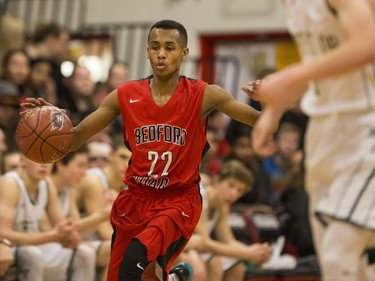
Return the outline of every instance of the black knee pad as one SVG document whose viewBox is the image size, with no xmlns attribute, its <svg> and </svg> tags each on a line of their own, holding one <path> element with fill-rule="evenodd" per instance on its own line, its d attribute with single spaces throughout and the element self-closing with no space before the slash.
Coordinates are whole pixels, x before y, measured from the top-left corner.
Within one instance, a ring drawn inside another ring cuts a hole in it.
<svg viewBox="0 0 375 281">
<path fill-rule="evenodd" d="M 136 281 L 137 280 L 141 281 L 141 276 L 143 272 L 146 268 L 149 263 L 147 257 L 147 248 L 141 243 L 137 239 L 133 239 L 129 246 L 126 250 L 122 261 L 119 267 L 119 280 L 132 280 Z"/>
</svg>

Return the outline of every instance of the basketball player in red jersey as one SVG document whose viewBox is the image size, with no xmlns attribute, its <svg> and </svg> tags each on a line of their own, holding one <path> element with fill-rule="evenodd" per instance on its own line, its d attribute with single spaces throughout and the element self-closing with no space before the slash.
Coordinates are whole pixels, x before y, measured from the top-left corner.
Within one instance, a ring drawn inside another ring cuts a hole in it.
<svg viewBox="0 0 375 281">
<path fill-rule="evenodd" d="M 252 126 L 258 118 L 259 113 L 246 104 L 240 102 L 218 85 L 209 85 L 202 81 L 190 79 L 180 75 L 180 68 L 183 60 L 187 58 L 189 51 L 187 47 L 187 34 L 184 26 L 177 22 L 169 20 L 163 20 L 154 24 L 149 30 L 147 52 L 153 72 L 152 76 L 136 81 L 128 81 L 121 85 L 106 97 L 96 111 L 87 117 L 75 127 L 75 140 L 72 150 L 77 149 L 91 137 L 111 123 L 121 113 L 124 125 L 124 140 L 132 155 L 124 180 L 128 188 L 120 193 L 113 206 L 110 220 L 114 229 L 112 244 L 112 249 L 108 275 L 108 281 L 135 281 L 144 280 L 148 271 L 152 272 L 161 280 L 190 280 L 192 274 L 182 266 L 172 269 L 173 274 L 168 277 L 171 266 L 190 238 L 201 215 L 201 197 L 199 191 L 199 179 L 198 166 L 206 148 L 206 131 L 207 117 L 212 110 L 219 110 L 236 120 Z M 34 106 L 47 104 L 43 99 L 28 99 L 25 105 Z"/>
</svg>

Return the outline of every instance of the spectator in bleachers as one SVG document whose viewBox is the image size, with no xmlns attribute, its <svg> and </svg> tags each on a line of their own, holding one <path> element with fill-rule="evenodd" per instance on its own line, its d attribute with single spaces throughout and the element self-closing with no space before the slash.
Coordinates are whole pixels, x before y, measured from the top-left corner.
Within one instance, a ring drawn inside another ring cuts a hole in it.
<svg viewBox="0 0 375 281">
<path fill-rule="evenodd" d="M 302 132 L 298 126 L 290 122 L 283 121 L 280 125 L 275 137 L 277 150 L 273 156 L 264 159 L 263 166 L 270 176 L 272 185 L 272 190 L 269 200 L 269 205 L 273 207 L 282 224 L 282 229 L 283 233 L 293 247 L 297 256 L 305 256 L 315 254 L 312 238 L 311 230 L 308 217 L 308 200 L 304 185 L 303 151 L 300 148 L 300 141 L 302 136 Z"/>
<path fill-rule="evenodd" d="M 32 97 L 36 98 L 41 97 L 47 101 L 53 103 L 57 103 L 56 84 L 52 77 L 51 78 L 52 68 L 50 62 L 44 58 L 40 58 L 31 60 L 30 65 L 30 74 L 23 94 L 27 97 Z"/>
<path fill-rule="evenodd" d="M 0 130 L 0 155 L 2 155 L 8 150 L 8 146 L 6 142 L 6 138 L 4 130 L 1 127 Z"/>
<path fill-rule="evenodd" d="M 96 91 L 96 96 L 98 104 L 101 103 L 106 95 L 117 88 L 117 86 L 118 86 L 129 80 L 129 67 L 127 63 L 125 62 L 115 61 L 109 68 L 107 80 L 103 83 L 99 85 Z"/>
<path fill-rule="evenodd" d="M 5 134 L 6 139 L 6 143 L 9 150 L 17 149 L 15 142 L 15 133 L 18 121 L 20 117 L 19 113 L 20 111 L 20 94 L 16 86 L 4 80 L 0 80 L 0 128 L 2 128 Z"/>
<path fill-rule="evenodd" d="M 126 188 L 123 182 L 124 174 L 127 169 L 129 160 L 131 156 L 131 152 L 126 147 L 120 139 L 115 141 L 112 150 L 108 156 L 108 162 L 104 168 L 89 168 L 86 173 L 80 181 L 77 187 L 78 194 L 77 199 L 79 203 L 79 208 L 82 215 L 90 215 L 96 211 L 101 204 L 103 196 L 106 194 L 112 194 L 117 195 L 122 189 Z M 90 239 L 103 240 L 111 240 L 113 230 L 108 219 L 108 221 L 101 223 L 98 227 L 94 235 L 90 235 Z"/>
<path fill-rule="evenodd" d="M 106 95 L 115 89 L 120 85 L 129 80 L 129 65 L 125 62 L 115 61 L 111 66 L 108 72 L 108 76 L 106 81 L 102 84 L 100 84 L 96 90 L 96 97 L 98 104 L 104 99 Z M 114 136 L 122 135 L 123 128 L 123 124 L 122 120 L 119 116 L 108 128 L 108 132 Z"/>
<path fill-rule="evenodd" d="M 76 225 L 72 220 L 65 219 L 58 206 L 57 199 L 50 191 L 48 182 L 46 178 L 51 172 L 52 164 L 42 164 L 36 163 L 22 156 L 21 160 L 22 168 L 17 171 L 12 171 L 5 174 L 0 178 L 0 237 L 8 239 L 11 243 L 20 280 L 35 281 L 56 281 L 56 276 L 69 276 L 74 280 L 84 280 L 93 281 L 94 277 L 91 263 L 92 257 L 86 249 L 78 246 L 80 239 Z M 45 231 L 43 222 L 47 216 L 52 223 L 53 228 Z"/>
<path fill-rule="evenodd" d="M 233 281 L 240 281 L 244 280 L 245 272 L 245 266 L 244 261 L 248 261 L 254 264 L 261 264 L 265 262 L 269 259 L 271 253 L 268 243 L 255 243 L 251 245 L 247 245 L 235 239 L 229 224 L 228 219 L 231 205 L 252 186 L 253 174 L 239 160 L 232 160 L 225 163 L 220 172 L 218 180 L 208 187 L 201 186 L 201 192 L 203 200 L 203 206 L 202 213 L 194 234 L 200 236 L 203 240 L 203 246 L 197 246 L 201 257 L 206 262 L 207 272 L 202 268 L 201 261 L 195 258 L 191 258 L 195 251 L 194 247 L 190 247 L 189 243 L 197 242 L 193 238 L 192 242 L 189 241 L 187 248 L 180 258 L 192 265 L 195 276 L 198 280 Z M 215 238 L 210 238 L 213 233 Z"/>
<path fill-rule="evenodd" d="M 41 22 L 35 26 L 34 32 L 32 33 L 30 42 L 28 42 L 26 49 L 28 54 L 31 59 L 44 58 L 49 59 L 51 63 L 55 63 L 58 64 L 65 60 L 70 59 L 69 50 L 69 43 L 70 35 L 69 31 L 65 28 L 54 22 Z"/>
<path fill-rule="evenodd" d="M 51 179 L 54 184 L 51 187 L 51 192 L 58 193 L 59 205 L 65 217 L 70 218 L 76 221 L 80 232 L 84 234 L 95 232 L 99 223 L 110 220 L 109 219 L 110 208 L 112 205 L 114 198 L 102 198 L 102 205 L 98 206 L 97 210 L 90 215 L 83 218 L 81 218 L 76 201 L 76 185 L 86 172 L 88 164 L 88 151 L 86 146 L 82 146 L 79 150 L 69 153 L 66 157 L 55 163 L 52 172 Z M 92 252 L 92 256 L 96 256 L 96 266 L 100 271 L 100 276 L 97 280 L 105 281 L 110 255 L 110 240 L 103 241 L 99 240 L 94 241 L 83 241 L 83 245 L 87 245 Z"/>
<path fill-rule="evenodd" d="M 9 240 L 0 236 L 0 279 L 5 275 L 11 265 L 13 264 L 14 260 L 13 254 L 12 252 L 12 248 L 11 244 Z"/>
<path fill-rule="evenodd" d="M 272 207 L 276 210 L 282 206 L 281 198 L 281 194 L 285 191 L 302 168 L 302 163 L 303 153 L 299 148 L 301 136 L 301 132 L 298 127 L 291 123 L 287 122 L 282 122 L 275 136 L 277 149 L 276 153 L 270 157 L 264 159 L 263 166 L 271 178 L 272 191 L 269 202 Z"/>
<path fill-rule="evenodd" d="M 108 164 L 109 158 L 111 153 L 113 153 L 113 149 L 111 145 L 105 142 L 96 141 L 92 141 L 87 144 L 88 150 L 88 154 L 89 168 L 103 168 Z"/>
<path fill-rule="evenodd" d="M 222 166 L 222 156 L 220 155 L 219 148 L 217 132 L 215 128 L 209 126 L 207 129 L 206 135 L 207 141 L 210 147 L 202 159 L 200 165 L 200 172 L 208 175 L 213 178 L 217 176 Z"/>
<path fill-rule="evenodd" d="M 0 14 L 0 40 L 1 44 L 0 53 L 0 61 L 3 61 L 3 58 L 8 51 L 9 50 L 15 48 L 21 48 L 24 43 L 24 26 L 22 18 L 15 17 L 9 14 Z M 0 9 L 2 7 L 4 0 L 0 4 Z M 2 72 L 2 65 L 0 65 L 0 72 Z"/>
<path fill-rule="evenodd" d="M 17 150 L 13 150 L 9 151 L 9 150 L 2 154 L 1 161 L 1 174 L 11 171 L 14 171 L 20 169 L 21 163 L 21 155 L 19 151 Z"/>
<path fill-rule="evenodd" d="M 56 84 L 56 92 L 58 100 L 66 98 L 66 88 L 64 84 L 64 77 L 61 71 L 61 64 L 63 61 L 72 59 L 69 53 L 69 49 L 70 31 L 66 28 L 54 22 L 42 22 L 37 24 L 26 47 L 26 50 L 31 60 L 40 59 L 40 58 L 47 59 L 50 63 L 52 68 L 51 75 Z"/>
<path fill-rule="evenodd" d="M 71 119 L 73 124 L 75 125 L 90 113 L 97 108 L 97 104 L 95 98 L 95 83 L 91 78 L 89 69 L 85 67 L 75 63 L 75 66 L 73 72 L 71 76 L 65 80 L 65 84 L 67 90 L 65 98 L 58 100 L 58 106 L 67 110 L 68 114 Z"/>
<path fill-rule="evenodd" d="M 0 163 L 3 163 L 4 156 L 7 150 L 8 150 L 8 146 L 6 142 L 6 138 L 4 130 L 0 127 Z M 3 167 L 1 164 L 0 170 L 0 174 L 4 173 L 3 172 Z"/>
<path fill-rule="evenodd" d="M 236 203 L 247 204 L 257 203 L 269 205 L 269 197 L 271 193 L 271 180 L 269 174 L 265 170 L 262 164 L 263 159 L 259 158 L 253 151 L 251 147 L 251 135 L 247 133 L 237 135 L 231 145 L 231 152 L 227 158 L 228 159 L 233 159 L 240 160 L 247 168 L 251 170 L 254 177 L 252 188 L 241 197 Z"/>
<path fill-rule="evenodd" d="M 218 152 L 220 156 L 220 157 L 224 157 L 228 155 L 230 151 L 230 145 L 225 137 L 226 136 L 226 132 L 229 124 L 230 118 L 224 114 L 224 113 L 217 110 L 215 110 L 210 113 L 208 120 L 208 126 L 213 128 L 216 130 L 217 134 Z"/>
<path fill-rule="evenodd" d="M 1 74 L 2 79 L 6 81 L 15 85 L 18 89 L 20 95 L 23 95 L 25 86 L 29 78 L 30 72 L 30 61 L 28 56 L 24 49 L 11 49 L 5 53 L 2 63 L 2 76 Z"/>
</svg>

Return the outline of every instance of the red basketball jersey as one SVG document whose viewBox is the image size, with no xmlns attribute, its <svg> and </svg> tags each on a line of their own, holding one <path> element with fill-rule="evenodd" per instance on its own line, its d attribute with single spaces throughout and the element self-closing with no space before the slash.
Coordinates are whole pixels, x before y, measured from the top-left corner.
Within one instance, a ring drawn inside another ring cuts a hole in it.
<svg viewBox="0 0 375 281">
<path fill-rule="evenodd" d="M 181 76 L 178 86 L 170 99 L 164 106 L 160 107 L 155 104 L 149 87 L 150 77 L 140 80 L 127 82 L 118 87 L 118 99 L 124 126 L 124 139 L 132 152 L 132 156 L 125 177 L 125 182 L 130 188 L 142 192 L 172 193 L 177 191 L 181 193 L 181 187 L 185 189 L 196 188 L 199 177 L 198 167 L 206 144 L 206 120 L 202 120 L 201 112 L 202 98 L 206 83 L 199 80 L 194 80 Z"/>
</svg>

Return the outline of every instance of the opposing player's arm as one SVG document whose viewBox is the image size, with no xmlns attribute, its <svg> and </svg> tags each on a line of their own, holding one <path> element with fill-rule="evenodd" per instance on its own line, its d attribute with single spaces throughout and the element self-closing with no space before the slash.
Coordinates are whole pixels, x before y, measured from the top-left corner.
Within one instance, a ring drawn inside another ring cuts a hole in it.
<svg viewBox="0 0 375 281">
<path fill-rule="evenodd" d="M 337 16 L 346 31 L 348 39 L 337 48 L 326 54 L 308 62 L 291 65 L 291 67 L 286 68 L 291 81 L 290 85 L 306 84 L 310 81 L 328 78 L 347 73 L 368 63 L 372 63 L 375 59 L 375 18 L 374 7 L 371 6 L 368 0 L 349 1 L 343 0 L 329 0 L 328 2 L 337 13 Z"/>
<path fill-rule="evenodd" d="M 117 90 L 114 90 L 106 96 L 106 97 L 97 109 L 92 113 L 80 122 L 75 128 L 74 143 L 73 141 L 72 150 L 76 150 L 81 146 L 89 139 L 94 135 L 103 129 L 116 119 L 120 112 L 117 97 Z"/>
<path fill-rule="evenodd" d="M 374 59 L 375 45 L 375 0 L 359 0 L 354 2 L 342 0 L 328 0 L 329 4 L 336 10 L 341 23 L 348 33 L 349 41 L 341 46 L 352 51 L 353 58 L 348 58 L 342 57 L 343 59 L 358 60 L 359 66 L 365 63 L 372 62 Z"/>
<path fill-rule="evenodd" d="M 202 104 L 202 118 L 206 117 L 212 111 L 216 109 L 222 112 L 237 121 L 241 122 L 250 126 L 254 125 L 260 113 L 260 112 L 248 105 L 235 99 L 231 94 L 226 91 L 221 87 L 217 85 L 207 85 L 204 94 Z"/>
</svg>

